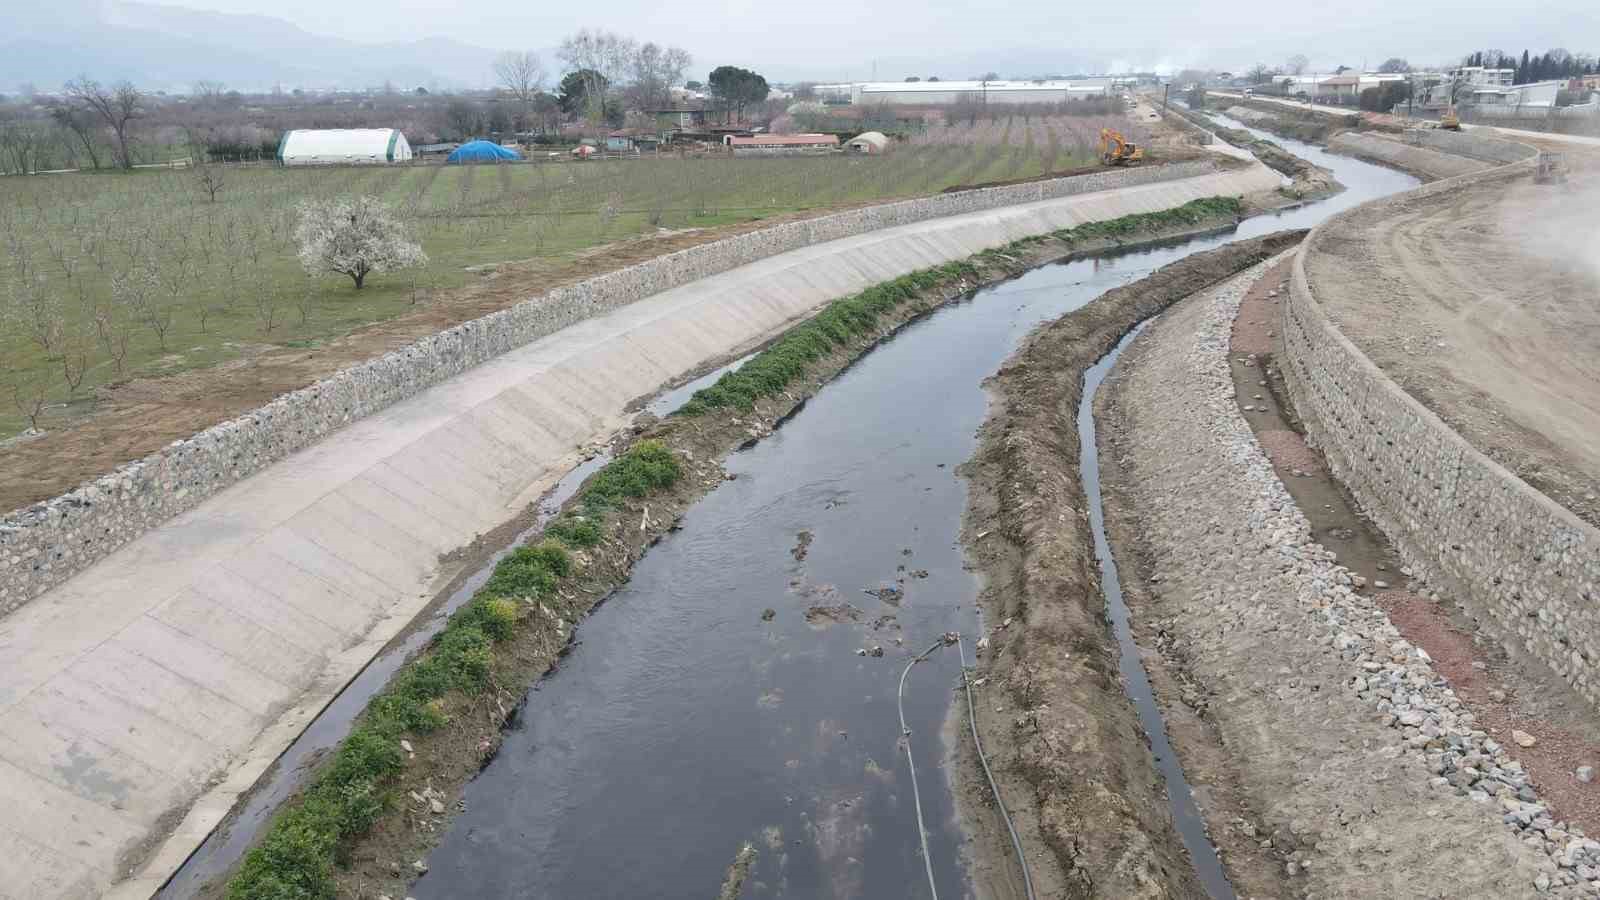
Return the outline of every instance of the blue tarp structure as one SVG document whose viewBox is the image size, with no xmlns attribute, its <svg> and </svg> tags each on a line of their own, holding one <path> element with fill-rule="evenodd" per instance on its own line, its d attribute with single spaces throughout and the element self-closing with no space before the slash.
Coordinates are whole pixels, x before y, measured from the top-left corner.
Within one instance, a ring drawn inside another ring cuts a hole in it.
<svg viewBox="0 0 1600 900">
<path fill-rule="evenodd" d="M 446 161 L 450 163 L 466 163 L 493 162 L 505 160 L 519 160 L 524 157 L 516 151 L 486 140 L 473 140 L 462 145 L 449 154 Z"/>
</svg>

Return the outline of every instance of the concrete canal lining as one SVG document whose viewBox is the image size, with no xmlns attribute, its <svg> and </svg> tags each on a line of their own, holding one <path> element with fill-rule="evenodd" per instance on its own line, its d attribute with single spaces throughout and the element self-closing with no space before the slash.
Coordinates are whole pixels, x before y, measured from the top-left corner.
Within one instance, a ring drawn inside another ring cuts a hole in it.
<svg viewBox="0 0 1600 900">
<path fill-rule="evenodd" d="M 1198 198 L 1273 190 L 1281 178 L 1258 166 L 929 220 L 796 249 L 648 297 L 520 347 L 344 428 L 157 527 L 0 621 L 0 710 L 6 715 L 8 740 L 0 750 L 0 788 L 12 813 L 0 826 L 0 886 L 16 897 L 148 896 L 184 860 L 299 731 L 384 644 L 405 626 L 452 573 L 438 558 L 510 519 L 575 461 L 574 449 L 622 426 L 624 405 L 716 357 L 753 345 L 831 300 L 908 272 L 965 257 L 1022 237 L 1129 214 L 1164 210 Z M 123 862 L 131 850 L 160 843 L 137 873 Z"/>
</svg>

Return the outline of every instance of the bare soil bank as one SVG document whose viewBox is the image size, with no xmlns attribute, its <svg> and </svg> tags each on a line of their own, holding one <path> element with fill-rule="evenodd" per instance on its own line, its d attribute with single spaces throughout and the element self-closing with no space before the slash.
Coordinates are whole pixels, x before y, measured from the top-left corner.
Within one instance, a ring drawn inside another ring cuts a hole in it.
<svg viewBox="0 0 1600 900">
<path fill-rule="evenodd" d="M 1307 202 L 1328 197 L 1344 189 L 1327 169 L 1315 165 L 1286 151 L 1271 141 L 1261 140 L 1244 131 L 1223 126 L 1200 113 L 1173 106 L 1170 111 L 1180 120 L 1212 132 L 1219 138 L 1236 147 L 1249 151 L 1265 165 L 1292 179 L 1292 184 L 1284 192 L 1295 199 Z"/>
<path fill-rule="evenodd" d="M 994 398 L 976 456 L 962 470 L 972 483 L 963 539 L 986 584 L 980 598 L 990 630 L 977 673 L 988 684 L 977 715 L 990 759 L 1026 846 L 1049 851 L 1031 859 L 1038 896 L 1126 898 L 1204 895 L 1170 821 L 1166 801 L 1137 718 L 1119 682 L 1115 645 L 1109 638 L 1080 477 L 1076 411 L 1081 398 L 1082 373 L 1140 321 L 1297 243 L 1305 232 L 1291 230 L 1191 256 L 1104 296 L 1035 332 L 989 383 Z M 979 819 L 971 810 L 991 799 L 969 748 L 963 748 L 960 797 L 969 820 Z M 1003 829 L 979 828 L 975 835 L 978 858 L 1004 859 L 1009 849 Z M 1014 883 L 977 867 L 979 896 L 1015 896 Z"/>
<path fill-rule="evenodd" d="M 1045 263 L 1120 247 L 1172 240 L 1233 225 L 1233 218 L 1219 218 L 1189 226 L 1142 233 L 1137 240 L 1096 239 L 1073 242 L 1049 237 L 1000 254 L 990 253 L 971 259 L 978 276 L 954 279 L 901 305 L 880 320 L 878 331 L 839 349 L 809 368 L 805 377 L 777 398 L 758 401 L 752 411 L 658 420 L 646 414 L 614 442 L 617 450 L 645 438 L 662 441 L 683 460 L 686 475 L 673 487 L 640 500 L 623 501 L 614 515 L 625 525 L 593 549 L 574 555 L 578 573 L 576 587 L 509 642 L 510 651 L 497 653 L 493 679 L 496 689 L 469 701 L 453 695 L 445 711 L 450 723 L 413 741 L 403 780 L 395 790 L 396 799 L 367 836 L 348 849 L 346 866 L 337 872 L 341 897 L 405 896 L 406 886 L 422 872 L 417 866 L 444 833 L 452 816 L 460 810 L 462 787 L 498 753 L 504 729 L 515 722 L 520 702 L 538 702 L 526 687 L 557 668 L 573 637 L 576 623 L 627 580 L 635 562 L 677 522 L 686 509 L 727 477 L 720 460 L 736 448 L 766 436 L 836 374 L 902 326 L 982 286 L 1007 280 Z M 497 531 L 500 540 L 486 539 L 468 549 L 465 570 L 471 571 L 532 522 L 530 515 Z M 1011 866 L 1004 853 L 977 863 L 995 871 Z M 223 897 L 224 883 L 211 884 L 202 896 Z"/>
</svg>

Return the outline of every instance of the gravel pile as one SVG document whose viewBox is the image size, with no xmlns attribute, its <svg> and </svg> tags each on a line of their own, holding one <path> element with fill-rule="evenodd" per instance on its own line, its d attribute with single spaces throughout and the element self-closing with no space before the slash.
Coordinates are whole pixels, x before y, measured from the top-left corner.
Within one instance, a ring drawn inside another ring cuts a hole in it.
<svg viewBox="0 0 1600 900">
<path fill-rule="evenodd" d="M 1261 835 L 1304 897 L 1600 896 L 1600 843 L 1550 816 L 1510 748 L 1491 740 L 1432 666 L 1426 652 L 1405 641 L 1375 601 L 1358 593 L 1362 581 L 1312 538 L 1309 525 L 1275 474 L 1239 410 L 1229 371 L 1229 332 L 1241 298 L 1271 264 L 1264 264 L 1177 307 L 1147 331 L 1120 363 L 1107 429 L 1120 467 L 1112 494 L 1138 525 L 1151 599 L 1135 616 L 1149 623 L 1164 657 L 1195 682 L 1182 701 L 1203 711 L 1239 767 L 1240 789 L 1260 822 L 1211 823 Z"/>
</svg>

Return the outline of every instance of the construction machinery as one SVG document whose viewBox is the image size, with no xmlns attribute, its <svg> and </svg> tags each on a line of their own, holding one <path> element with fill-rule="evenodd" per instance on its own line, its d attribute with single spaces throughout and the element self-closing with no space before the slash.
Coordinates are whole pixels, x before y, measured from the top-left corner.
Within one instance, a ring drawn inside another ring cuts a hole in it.
<svg viewBox="0 0 1600 900">
<path fill-rule="evenodd" d="M 1144 157 L 1143 149 L 1128 141 L 1118 132 L 1109 128 L 1101 128 L 1101 157 L 1104 165 L 1119 166 L 1141 161 Z"/>
<path fill-rule="evenodd" d="M 1441 116 L 1439 127 L 1443 129 L 1457 131 L 1461 131 L 1461 124 L 1455 105 L 1449 105 Z"/>
</svg>

